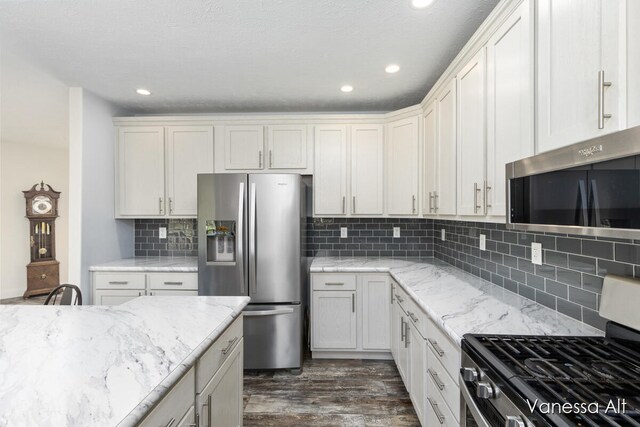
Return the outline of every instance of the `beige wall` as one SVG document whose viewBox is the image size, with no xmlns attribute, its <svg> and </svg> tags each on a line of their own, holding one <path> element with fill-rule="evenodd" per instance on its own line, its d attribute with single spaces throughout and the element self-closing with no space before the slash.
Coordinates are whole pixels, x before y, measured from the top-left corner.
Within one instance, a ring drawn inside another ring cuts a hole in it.
<svg viewBox="0 0 640 427">
<path fill-rule="evenodd" d="M 60 203 L 60 217 L 57 221 L 56 244 L 56 255 L 61 264 L 61 280 L 66 282 L 68 275 L 68 201 L 69 175 L 68 168 L 68 87 L 43 70 L 11 52 L 3 51 L 0 57 L 0 153 L 0 244 L 0 298 L 20 297 L 26 288 L 26 266 L 29 262 L 28 222 L 25 216 L 25 202 L 22 191 L 43 180 L 62 193 Z"/>
</svg>

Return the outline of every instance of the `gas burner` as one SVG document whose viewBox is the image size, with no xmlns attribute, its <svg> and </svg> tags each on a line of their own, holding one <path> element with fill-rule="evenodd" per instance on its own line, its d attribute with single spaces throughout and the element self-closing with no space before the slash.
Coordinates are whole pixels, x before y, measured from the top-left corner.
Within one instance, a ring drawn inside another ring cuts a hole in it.
<svg viewBox="0 0 640 427">
<path fill-rule="evenodd" d="M 549 360 L 537 358 L 529 358 L 524 360 L 524 364 L 530 373 L 537 377 L 544 378 L 551 378 L 559 376 L 563 378 L 569 378 L 562 368 L 557 366 L 557 360 Z"/>
</svg>

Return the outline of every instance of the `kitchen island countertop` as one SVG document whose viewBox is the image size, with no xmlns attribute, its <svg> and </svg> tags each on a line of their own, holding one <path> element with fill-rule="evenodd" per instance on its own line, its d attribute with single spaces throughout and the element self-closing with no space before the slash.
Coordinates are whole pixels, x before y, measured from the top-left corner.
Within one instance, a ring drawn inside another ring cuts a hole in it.
<svg viewBox="0 0 640 427">
<path fill-rule="evenodd" d="M 169 297 L 139 297 L 120 306 L 0 306 L 0 426 L 117 426 L 132 426 L 138 423 L 209 347 L 238 316 L 249 301 L 248 297 Z"/>
<path fill-rule="evenodd" d="M 563 335 L 585 335 L 600 336 L 604 333 L 599 330 L 491 283 L 469 274 L 451 265 L 436 259 L 357 258 L 315 257 L 311 266 L 311 273 L 327 272 L 380 273 L 389 273 L 400 286 L 408 293 L 433 321 L 440 325 L 455 342 L 460 344 L 464 334 L 470 333 L 481 334 Z"/>
</svg>

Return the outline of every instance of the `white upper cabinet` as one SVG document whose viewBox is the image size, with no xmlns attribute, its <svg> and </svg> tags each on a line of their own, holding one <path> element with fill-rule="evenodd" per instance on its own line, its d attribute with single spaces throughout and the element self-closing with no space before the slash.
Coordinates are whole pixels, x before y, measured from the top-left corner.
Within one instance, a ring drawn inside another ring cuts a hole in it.
<svg viewBox="0 0 640 427">
<path fill-rule="evenodd" d="M 533 130 L 534 112 L 533 45 L 532 2 L 525 0 L 502 25 L 491 38 L 487 45 L 487 109 L 487 184 L 486 203 L 488 215 L 503 217 L 506 213 L 506 189 L 505 164 L 534 155 L 534 143 Z"/>
<path fill-rule="evenodd" d="M 458 215 L 484 215 L 483 193 L 485 182 L 485 103 L 486 99 L 485 76 L 486 72 L 485 63 L 485 49 L 483 48 L 460 72 L 457 77 L 458 101 Z"/>
<path fill-rule="evenodd" d="M 437 213 L 436 199 L 437 195 L 437 133 L 436 100 L 428 104 L 423 117 L 424 150 L 423 173 L 424 185 L 423 212 L 428 215 L 432 215 Z"/>
<path fill-rule="evenodd" d="M 418 214 L 419 154 L 419 116 L 395 121 L 388 124 L 387 161 L 387 210 L 389 215 L 414 215 Z"/>
<path fill-rule="evenodd" d="M 383 125 L 351 125 L 351 132 L 351 214 L 358 215 L 383 215 L 383 190 L 384 164 Z"/>
<path fill-rule="evenodd" d="M 448 85 L 441 91 L 437 97 L 436 102 L 437 106 L 436 110 L 437 144 L 437 191 L 435 195 L 434 205 L 436 209 L 436 213 L 440 215 L 456 215 L 456 211 L 457 153 L 456 96 L 456 80 L 452 79 Z"/>
<path fill-rule="evenodd" d="M 626 123 L 626 115 L 624 99 L 625 83 L 625 65 L 620 54 L 626 38 L 624 12 L 626 2 L 622 0 L 538 0 L 537 71 L 537 126 L 538 152 L 547 151 L 624 128 Z"/>
<path fill-rule="evenodd" d="M 197 216 L 197 173 L 213 173 L 213 128 L 209 126 L 185 126 L 183 127 L 167 127 L 167 171 L 166 178 L 167 184 L 168 214 L 172 216 Z"/>
<path fill-rule="evenodd" d="M 627 127 L 640 126 L 640 1 L 628 1 L 626 5 L 627 9 L 627 50 L 627 100 L 628 104 L 627 109 L 628 114 Z"/>
<path fill-rule="evenodd" d="M 225 169 L 232 170 L 258 170 L 263 169 L 265 164 L 264 153 L 264 127 L 260 125 L 228 125 L 224 127 L 224 139 Z"/>
<path fill-rule="evenodd" d="M 315 127 L 315 144 L 314 189 L 313 193 L 314 201 L 314 215 L 343 215 L 347 213 L 347 149 L 346 126 L 338 125 L 321 125 Z"/>
<path fill-rule="evenodd" d="M 164 127 L 141 127 L 124 127 L 119 129 L 117 148 L 117 174 L 118 204 L 116 214 L 123 216 L 157 216 L 165 214 L 166 208 L 164 179 L 165 173 L 165 166 Z"/>
<path fill-rule="evenodd" d="M 267 167 L 270 169 L 305 169 L 307 166 L 307 126 L 303 125 L 273 125 L 267 127 L 267 144 L 268 148 L 267 161 Z"/>
</svg>

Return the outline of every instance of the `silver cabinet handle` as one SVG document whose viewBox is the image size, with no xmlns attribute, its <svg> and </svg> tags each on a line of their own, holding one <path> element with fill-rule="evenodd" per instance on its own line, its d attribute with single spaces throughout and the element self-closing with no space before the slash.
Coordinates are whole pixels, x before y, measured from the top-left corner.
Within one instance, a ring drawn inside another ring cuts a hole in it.
<svg viewBox="0 0 640 427">
<path fill-rule="evenodd" d="M 159 214 L 162 214 L 163 208 L 163 198 L 161 197 L 159 197 Z"/>
<path fill-rule="evenodd" d="M 474 213 L 478 213 L 478 209 L 479 211 L 482 207 L 482 206 L 478 204 L 478 194 L 481 190 L 476 182 L 475 184 L 474 182 Z"/>
<path fill-rule="evenodd" d="M 434 402 L 430 397 L 426 397 L 429 402 L 440 424 L 444 424 L 445 418 L 445 417 L 441 412 L 438 407 L 438 403 Z"/>
<path fill-rule="evenodd" d="M 402 297 L 397 294 L 396 293 L 396 298 L 401 304 L 404 301 Z"/>
<path fill-rule="evenodd" d="M 438 374 L 430 369 L 429 367 L 427 370 L 427 371 L 436 385 L 440 390 L 444 390 L 445 386 L 445 385 L 439 378 Z"/>
<path fill-rule="evenodd" d="M 139 296 L 142 296 L 142 292 L 139 292 Z"/>
<path fill-rule="evenodd" d="M 259 169 L 262 169 L 263 167 L 263 158 L 262 160 L 263 155 L 262 150 L 259 150 Z"/>
<path fill-rule="evenodd" d="M 227 354 L 235 344 L 238 340 L 240 338 L 236 336 L 231 340 L 228 341 L 228 343 L 227 347 L 221 350 L 221 351 L 223 355 L 227 355 Z"/>
<path fill-rule="evenodd" d="M 414 195 L 412 195 L 412 213 L 415 214 L 416 212 L 416 196 Z"/>
<path fill-rule="evenodd" d="M 272 168 L 273 164 L 273 159 L 272 150 L 269 150 L 269 168 Z"/>
<path fill-rule="evenodd" d="M 355 293 L 352 293 L 352 312 L 355 313 Z"/>
<path fill-rule="evenodd" d="M 355 195 L 351 198 L 353 199 L 352 202 L 353 200 L 352 207 L 352 213 L 355 214 L 356 212 L 356 197 Z"/>
<path fill-rule="evenodd" d="M 433 202 L 434 196 L 433 192 L 429 192 L 429 213 L 433 212 Z"/>
<path fill-rule="evenodd" d="M 413 312 L 408 311 L 407 313 L 408 315 L 414 323 L 417 323 L 419 319 L 415 316 Z"/>
<path fill-rule="evenodd" d="M 405 330 L 404 323 L 404 319 L 401 315 L 400 334 L 401 332 L 401 341 L 404 341 L 405 339 Z"/>
<path fill-rule="evenodd" d="M 439 198 L 438 192 L 436 191 L 434 191 L 434 212 L 437 213 L 439 208 L 438 202 Z"/>
<path fill-rule="evenodd" d="M 150 296 L 153 296 L 153 292 L 151 290 L 149 293 Z"/>
<path fill-rule="evenodd" d="M 168 200 L 169 202 L 169 214 L 172 214 L 173 212 L 173 202 L 171 197 L 170 196 Z"/>
<path fill-rule="evenodd" d="M 346 197 L 344 196 L 342 196 L 342 213 L 345 214 L 346 212 Z"/>
<path fill-rule="evenodd" d="M 211 427 L 211 422 L 212 402 L 212 396 L 210 393 L 207 398 L 207 402 L 203 404 L 203 407 L 207 407 L 207 426 L 210 427 Z"/>
<path fill-rule="evenodd" d="M 492 207 L 492 205 L 488 203 L 488 193 L 492 188 L 492 187 L 488 185 L 488 181 L 486 179 L 484 182 L 484 204 L 485 210 L 484 208 L 484 213 L 486 216 L 488 212 L 488 208 Z"/>
<path fill-rule="evenodd" d="M 345 284 L 342 282 L 325 282 L 324 285 L 327 286 L 342 286 Z"/>
<path fill-rule="evenodd" d="M 612 117 L 612 115 L 604 112 L 604 97 L 605 87 L 610 87 L 613 83 L 605 81 L 604 70 L 600 70 L 598 73 L 598 129 L 604 129 L 604 120 Z"/>
<path fill-rule="evenodd" d="M 174 419 L 176 418 L 171 418 L 167 424 L 166 423 L 165 427 L 172 427 L 174 424 L 176 420 Z"/>
<path fill-rule="evenodd" d="M 404 323 L 405 327 L 405 348 L 408 348 L 409 344 L 410 344 L 409 323 L 410 322 L 406 322 Z"/>
<path fill-rule="evenodd" d="M 439 357 L 443 357 L 445 353 L 438 344 L 437 342 L 431 339 L 428 339 L 428 342 L 433 346 L 431 347 L 435 350 Z"/>
<path fill-rule="evenodd" d="M 183 285 L 183 282 L 179 282 L 165 281 L 164 284 L 167 285 L 172 285 L 179 286 Z"/>
<path fill-rule="evenodd" d="M 109 284 L 114 285 L 125 285 L 129 283 L 128 281 L 110 281 Z"/>
</svg>

